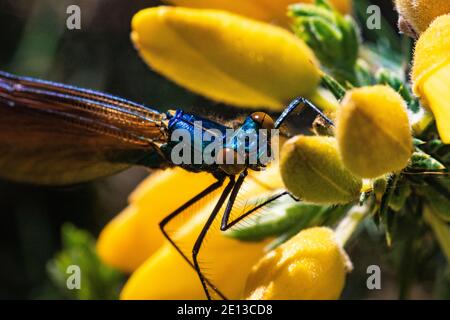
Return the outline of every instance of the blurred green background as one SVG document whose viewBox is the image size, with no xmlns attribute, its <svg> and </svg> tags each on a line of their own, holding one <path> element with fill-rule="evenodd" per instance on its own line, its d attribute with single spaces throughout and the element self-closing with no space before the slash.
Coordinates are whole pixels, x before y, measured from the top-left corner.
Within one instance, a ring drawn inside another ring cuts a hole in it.
<svg viewBox="0 0 450 320">
<path fill-rule="evenodd" d="M 178 107 L 207 115 L 211 114 L 211 102 L 186 91 L 151 71 L 139 58 L 129 40 L 131 18 L 139 9 L 160 4 L 157 1 L 105 0 L 0 0 L 0 69 L 8 72 L 47 79 L 108 92 L 163 110 Z M 126 205 L 128 195 L 148 173 L 145 169 L 134 168 L 117 175 L 87 184 L 61 188 L 27 186 L 0 180 L 0 299 L 63 298 L 49 279 L 45 264 L 61 249 L 61 227 L 64 222 L 71 222 L 78 227 L 87 230 L 96 236 L 104 225 Z M 387 270 L 383 275 L 384 288 L 381 292 L 369 293 L 365 285 L 366 276 L 365 269 L 368 264 L 384 264 L 385 257 L 381 253 L 387 248 L 379 248 L 372 242 L 354 244 L 349 250 L 356 268 L 350 276 L 344 298 L 384 297 L 389 298 L 396 297 L 395 291 L 390 287 L 388 279 L 393 276 Z M 72 4 L 80 5 L 82 12 L 82 30 L 71 30 L 66 29 L 66 8 Z M 383 13 L 394 25 L 395 15 L 390 1 L 374 1 L 383 6 Z M 237 111 L 221 105 L 221 116 L 226 118 Z M 426 283 L 413 295 L 419 297 L 428 296 Z M 364 252 L 371 252 L 369 258 Z"/>
</svg>

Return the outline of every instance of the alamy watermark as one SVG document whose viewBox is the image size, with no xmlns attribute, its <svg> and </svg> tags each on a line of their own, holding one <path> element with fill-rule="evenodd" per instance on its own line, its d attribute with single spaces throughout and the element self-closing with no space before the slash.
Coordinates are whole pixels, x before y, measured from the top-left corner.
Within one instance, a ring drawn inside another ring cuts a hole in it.
<svg viewBox="0 0 450 320">
<path fill-rule="evenodd" d="M 366 283 L 367 289 L 372 290 L 381 290 L 381 268 L 377 265 L 370 265 L 369 267 L 368 265 L 366 272 L 369 276 L 366 281 Z"/>
<path fill-rule="evenodd" d="M 67 278 L 66 282 L 66 286 L 68 290 L 80 290 L 81 288 L 81 268 L 77 265 L 71 265 L 67 267 L 66 272 L 69 276 Z"/>
<path fill-rule="evenodd" d="M 380 30 L 381 28 L 381 19 L 382 17 L 381 12 L 381 8 L 377 5 L 370 5 L 369 7 L 368 5 L 366 12 L 368 16 L 367 20 L 366 21 L 366 27 L 370 30 Z"/>
<path fill-rule="evenodd" d="M 66 12 L 68 16 L 66 20 L 66 25 L 67 29 L 72 30 L 80 30 L 81 28 L 81 8 L 77 5 L 71 5 L 67 7 Z"/>
</svg>

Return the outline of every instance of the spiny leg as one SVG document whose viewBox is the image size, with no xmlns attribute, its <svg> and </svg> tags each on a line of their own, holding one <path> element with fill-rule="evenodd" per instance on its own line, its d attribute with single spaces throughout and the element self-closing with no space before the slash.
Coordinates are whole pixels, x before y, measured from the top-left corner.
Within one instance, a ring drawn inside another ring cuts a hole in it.
<svg viewBox="0 0 450 320">
<path fill-rule="evenodd" d="M 235 184 L 234 176 L 230 176 L 230 181 L 227 185 L 221 196 L 209 217 L 206 223 L 202 229 L 194 245 L 192 252 L 192 256 L 195 269 L 199 277 L 208 300 L 211 300 L 207 285 L 208 284 L 217 292 L 218 290 L 212 285 L 208 281 L 203 274 L 200 268 L 198 261 L 198 255 L 200 251 L 201 247 L 206 235 L 225 201 L 233 188 Z M 222 299 L 227 299 L 222 295 Z"/>
<path fill-rule="evenodd" d="M 289 195 L 293 200 L 298 201 L 300 201 L 298 199 L 289 192 L 288 191 L 284 191 L 282 192 L 274 195 L 269 198 L 265 201 L 248 211 L 243 214 L 234 220 L 230 222 L 228 222 L 230 217 L 231 211 L 233 204 L 228 203 L 227 208 L 230 207 L 230 210 L 225 212 L 222 218 L 221 227 L 221 231 L 225 231 L 229 229 L 247 217 L 263 207 L 282 197 L 286 195 Z M 230 199 L 231 201 L 231 196 Z"/>
<path fill-rule="evenodd" d="M 224 184 L 225 178 L 220 178 L 219 180 L 211 185 L 194 197 L 188 201 L 176 210 L 163 219 L 159 224 L 160 228 L 162 232 L 165 237 L 190 266 L 195 270 L 196 270 L 195 266 L 187 256 L 183 252 L 175 242 L 169 235 L 166 231 L 165 228 L 168 223 L 175 218 L 184 211 L 198 201 L 212 193 L 218 189 Z M 208 279 L 204 279 L 216 292 L 222 299 L 226 299 L 224 295 L 217 289 L 215 287 Z"/>
<path fill-rule="evenodd" d="M 240 175 L 234 186 L 233 190 L 232 190 L 221 222 L 221 231 L 224 231 L 226 227 L 226 223 L 228 220 L 233 208 L 235 200 L 243 183 L 243 182 L 247 175 L 248 174 L 247 169 L 240 174 Z"/>
</svg>

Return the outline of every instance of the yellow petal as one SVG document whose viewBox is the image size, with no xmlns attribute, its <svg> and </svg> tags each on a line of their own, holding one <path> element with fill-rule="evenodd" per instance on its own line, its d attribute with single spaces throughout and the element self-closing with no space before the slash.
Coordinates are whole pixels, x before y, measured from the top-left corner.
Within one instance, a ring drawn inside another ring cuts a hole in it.
<svg viewBox="0 0 450 320">
<path fill-rule="evenodd" d="M 211 175 L 204 173 L 191 173 L 179 168 L 175 168 L 154 174 L 142 182 L 130 197 L 130 205 L 109 223 L 100 234 L 97 244 L 97 251 L 101 259 L 107 264 L 127 272 L 132 272 L 162 245 L 164 238 L 159 228 L 159 222 L 165 217 L 215 181 Z"/>
<path fill-rule="evenodd" d="M 450 63 L 443 67 L 437 71 L 424 82 L 423 89 L 424 95 L 427 99 L 430 109 L 431 109 L 436 120 L 437 127 L 440 137 L 445 144 L 450 144 L 450 68 Z"/>
<path fill-rule="evenodd" d="M 135 15 L 132 22 L 132 39 L 144 61 L 155 70 L 182 86 L 214 100 L 240 106 L 257 107 L 263 106 L 277 110 L 281 109 L 286 102 L 298 95 L 307 96 L 313 94 L 319 82 L 320 76 L 317 62 L 311 50 L 299 39 L 284 29 L 221 11 L 182 8 L 178 7 L 157 7 L 143 10 Z"/>
<path fill-rule="evenodd" d="M 126 284 L 121 294 L 121 299 L 206 299 L 196 273 L 169 243 L 165 243 L 160 249 L 134 272 Z M 219 230 L 219 221 L 221 213 L 213 225 L 200 252 L 199 259 L 203 264 L 210 279 L 228 298 L 237 299 L 242 296 L 246 276 L 255 262 L 263 255 L 264 242 L 252 243 L 241 242 L 227 237 Z M 190 259 L 193 244 L 212 209 L 215 204 L 213 200 L 210 205 L 206 207 L 189 220 L 173 235 Z M 278 173 L 277 166 L 256 175 L 258 179 L 275 188 L 281 187 L 282 183 Z M 246 188 L 248 195 L 256 195 L 268 191 L 264 186 L 250 179 Z"/>
<path fill-rule="evenodd" d="M 450 108 L 448 102 L 448 98 L 450 86 L 450 73 L 449 69 L 450 61 L 450 15 L 445 15 L 436 19 L 426 31 L 421 36 L 416 45 L 412 76 L 415 94 L 420 97 L 424 105 L 430 109 L 433 113 L 437 123 L 438 129 L 442 139 L 446 143 L 450 143 L 450 137 L 449 118 Z"/>
<path fill-rule="evenodd" d="M 225 10 L 252 18 L 286 27 L 290 26 L 290 20 L 287 15 L 287 7 L 292 4 L 297 3 L 313 3 L 315 0 L 233 0 L 166 0 L 167 3 L 185 7 L 200 8 L 205 8 Z M 351 0 L 331 0 L 332 5 L 343 14 L 349 14 L 351 11 Z"/>
<path fill-rule="evenodd" d="M 252 300 L 274 300 L 278 299 L 295 300 L 315 300 L 338 299 L 344 286 L 346 273 L 351 267 L 347 256 L 336 240 L 334 233 L 331 229 L 320 227 L 304 230 L 276 249 L 268 253 L 256 264 L 248 278 L 245 291 L 245 298 Z"/>
<path fill-rule="evenodd" d="M 344 165 L 354 174 L 363 178 L 374 178 L 393 171 L 400 171 L 407 165 L 412 153 L 412 136 L 405 102 L 401 96 L 391 88 L 387 86 L 378 85 L 367 87 L 357 88 L 347 92 L 337 116 L 336 133 L 339 149 Z"/>
</svg>

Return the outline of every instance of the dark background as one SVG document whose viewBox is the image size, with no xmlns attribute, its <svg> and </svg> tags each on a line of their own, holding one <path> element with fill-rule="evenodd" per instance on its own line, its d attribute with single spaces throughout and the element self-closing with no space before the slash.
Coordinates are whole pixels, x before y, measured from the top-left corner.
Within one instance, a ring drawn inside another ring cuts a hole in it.
<svg viewBox="0 0 450 320">
<path fill-rule="evenodd" d="M 131 99 L 161 110 L 180 107 L 207 115 L 212 115 L 211 102 L 186 91 L 151 71 L 139 58 L 129 40 L 131 18 L 140 9 L 158 4 L 158 1 L 126 0 L 0 0 L 0 69 L 12 73 L 37 77 L 104 91 Z M 0 299 L 31 298 L 53 298 L 52 287 L 46 272 L 46 263 L 60 248 L 60 228 L 63 222 L 71 222 L 81 228 L 86 229 L 96 236 L 104 225 L 126 205 L 128 195 L 148 173 L 145 169 L 134 168 L 113 177 L 74 187 L 57 188 L 26 186 L 0 180 Z M 354 288 L 346 292 L 344 297 L 363 297 L 367 295 L 365 287 L 364 270 L 357 270 L 349 277 L 349 286 Z M 80 5 L 82 12 L 82 30 L 66 30 L 66 7 L 72 4 Z M 375 254 L 364 264 L 362 258 L 355 265 L 381 264 L 376 248 L 354 247 L 355 256 L 360 250 L 371 250 Z M 390 1 L 374 1 L 383 6 L 383 14 L 394 22 L 395 16 Z M 226 117 L 237 111 L 221 105 L 221 116 Z M 389 288 L 383 292 L 383 297 L 389 297 Z M 360 284 L 352 287 L 352 282 Z"/>
</svg>

